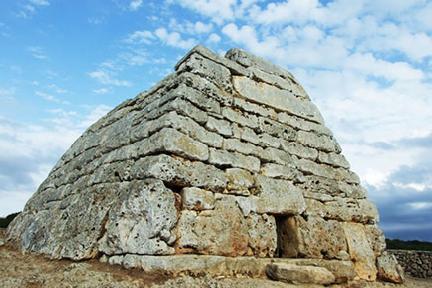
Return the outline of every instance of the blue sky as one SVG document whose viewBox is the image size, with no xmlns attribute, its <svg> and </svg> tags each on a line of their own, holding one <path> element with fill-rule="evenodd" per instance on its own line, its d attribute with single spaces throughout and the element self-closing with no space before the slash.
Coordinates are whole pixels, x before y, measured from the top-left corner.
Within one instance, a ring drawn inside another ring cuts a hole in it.
<svg viewBox="0 0 432 288">
<path fill-rule="evenodd" d="M 342 0 L 328 1 L 308 0 L 272 1 L 250 0 L 103 0 L 81 1 L 51 0 L 6 0 L 0 2 L 0 152 L 0 216 L 20 210 L 57 160 L 69 146 L 89 125 L 122 101 L 148 88 L 170 72 L 177 60 L 196 44 L 202 44 L 219 53 L 233 47 L 240 47 L 266 58 L 288 69 L 299 79 L 319 108 L 341 145 L 345 154 L 369 191 L 369 197 L 378 205 L 381 215 L 381 225 L 387 236 L 432 241 L 432 118 L 432 1 L 418 0 L 368 0 L 360 1 Z"/>
</svg>

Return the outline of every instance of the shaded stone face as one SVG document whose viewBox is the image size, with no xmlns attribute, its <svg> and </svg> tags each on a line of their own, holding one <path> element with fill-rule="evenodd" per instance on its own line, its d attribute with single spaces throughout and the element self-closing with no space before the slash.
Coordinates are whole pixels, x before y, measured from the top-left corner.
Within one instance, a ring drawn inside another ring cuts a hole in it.
<svg viewBox="0 0 432 288">
<path fill-rule="evenodd" d="M 248 257 L 267 258 L 302 258 L 293 266 L 275 266 L 269 270 L 274 276 L 287 281 L 303 283 L 295 275 L 302 275 L 309 282 L 325 284 L 347 282 L 355 277 L 373 281 L 379 271 L 381 278 L 396 282 L 399 273 L 390 267 L 393 259 L 385 258 L 383 234 L 377 225 L 379 218 L 375 206 L 369 202 L 356 174 L 349 170 L 349 163 L 341 153 L 341 149 L 310 98 L 292 75 L 280 67 L 238 49 L 232 49 L 223 57 L 197 45 L 176 66 L 176 71 L 148 91 L 124 102 L 91 126 L 64 154 L 27 204 L 24 210 L 8 228 L 6 240 L 17 243 L 22 250 L 38 252 L 54 258 L 88 259 L 101 256 L 110 263 L 120 263 L 129 267 L 142 267 L 158 263 L 167 267 L 167 261 L 154 258 L 163 255 L 186 267 L 188 262 L 199 257 L 233 271 L 242 270 L 242 265 L 253 267 Z"/>
</svg>

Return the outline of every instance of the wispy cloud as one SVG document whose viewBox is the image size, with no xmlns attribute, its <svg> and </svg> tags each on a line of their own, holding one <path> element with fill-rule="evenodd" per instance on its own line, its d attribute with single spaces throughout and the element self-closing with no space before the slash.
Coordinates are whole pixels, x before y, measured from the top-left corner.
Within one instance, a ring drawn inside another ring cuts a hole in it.
<svg viewBox="0 0 432 288">
<path fill-rule="evenodd" d="M 137 10 L 142 6 L 143 2 L 143 0 L 132 0 L 129 5 L 129 9 L 132 11 L 136 11 Z"/>
<path fill-rule="evenodd" d="M 33 16 L 36 12 L 39 7 L 49 6 L 50 4 L 51 3 L 47 0 L 28 0 L 22 5 L 20 10 L 16 15 L 21 18 L 29 18 Z"/>
<path fill-rule="evenodd" d="M 61 104 L 70 104 L 70 102 L 63 100 L 60 99 L 51 94 L 39 91 L 35 91 L 35 95 L 42 98 L 43 99 L 47 101 L 56 103 Z"/>
<path fill-rule="evenodd" d="M 111 107 L 102 105 L 93 107 L 82 113 L 59 109 L 51 110 L 51 117 L 47 119 L 45 125 L 34 125 L 30 123 L 23 123 L 11 121 L 0 117 L 0 149 L 8 153 L 0 153 L 0 179 L 2 183 L 0 190 L 0 198 L 5 201 L 0 201 L 0 216 L 5 216 L 10 213 L 22 210 L 25 203 L 32 194 L 36 191 L 37 187 L 46 177 L 53 166 L 59 158 L 66 150 L 79 136 L 86 128 L 109 111 Z"/>
<path fill-rule="evenodd" d="M 89 76 L 94 79 L 101 83 L 101 84 L 113 86 L 119 86 L 128 87 L 132 85 L 131 81 L 116 79 L 112 74 L 114 73 L 100 69 L 96 70 L 88 73 Z"/>
<path fill-rule="evenodd" d="M 39 46 L 31 46 L 27 48 L 27 49 L 32 56 L 33 57 L 36 59 L 40 60 L 44 60 L 48 59 L 48 57 L 45 52 L 43 48 Z"/>
</svg>

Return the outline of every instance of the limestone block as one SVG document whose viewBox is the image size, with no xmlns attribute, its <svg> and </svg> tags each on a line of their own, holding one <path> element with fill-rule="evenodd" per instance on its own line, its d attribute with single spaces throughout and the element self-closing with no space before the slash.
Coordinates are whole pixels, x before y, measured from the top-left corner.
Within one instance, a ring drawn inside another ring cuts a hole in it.
<svg viewBox="0 0 432 288">
<path fill-rule="evenodd" d="M 254 145 L 250 143 L 241 142 L 240 140 L 232 138 L 228 138 L 230 139 L 224 139 L 223 142 L 223 148 L 224 150 L 233 151 L 239 152 L 243 154 L 256 156 L 259 157 L 264 153 L 264 151 L 262 147 Z"/>
<path fill-rule="evenodd" d="M 276 65 L 265 60 L 259 57 L 246 52 L 240 49 L 234 48 L 227 51 L 225 57 L 231 60 L 236 62 L 245 67 L 253 67 L 258 69 L 264 72 L 278 76 L 284 79 L 294 79 L 292 74 Z"/>
<path fill-rule="evenodd" d="M 213 131 L 225 136 L 231 136 L 232 134 L 232 129 L 230 124 L 228 121 L 220 119 L 217 119 L 213 117 L 209 117 L 207 122 L 206 124 L 206 128 L 211 131 Z"/>
<path fill-rule="evenodd" d="M 347 242 L 350 256 L 354 263 L 355 270 L 357 275 L 360 279 L 371 281 L 376 281 L 377 270 L 375 264 L 375 258 L 374 253 L 371 247 L 367 238 L 365 230 L 364 225 L 355 223 L 344 223 L 342 224 Z"/>
<path fill-rule="evenodd" d="M 207 59 L 224 66 L 230 70 L 234 75 L 248 75 L 248 71 L 242 66 L 238 64 L 223 57 L 222 57 L 203 46 L 199 45 L 198 45 L 193 48 L 175 65 L 175 69 L 178 70 L 180 65 L 188 59 L 192 54 L 196 53 L 202 56 Z"/>
<path fill-rule="evenodd" d="M 231 256 L 239 256 L 248 254 L 248 226 L 241 211 L 238 207 L 234 199 L 230 197 L 225 197 L 215 202 L 215 209 L 198 213 L 186 210 L 181 212 L 179 221 L 177 225 L 178 240 L 177 243 L 177 253 L 191 252 L 199 254 L 205 254 Z"/>
<path fill-rule="evenodd" d="M 183 209 L 196 210 L 208 210 L 214 208 L 215 199 L 213 193 L 199 188 L 193 187 L 187 187 L 182 189 L 181 196 L 182 201 Z"/>
<path fill-rule="evenodd" d="M 266 133 L 261 133 L 263 134 L 258 135 L 258 144 L 264 147 L 270 147 L 279 148 L 281 145 L 281 140 Z"/>
<path fill-rule="evenodd" d="M 217 150 L 213 148 L 210 148 L 210 153 L 208 161 L 212 164 L 220 166 L 226 166 L 239 168 L 243 168 L 250 171 L 255 172 L 259 171 L 260 167 L 260 161 L 258 158 L 251 156 L 247 156 L 240 153 L 234 152 L 233 153 L 223 150 Z"/>
<path fill-rule="evenodd" d="M 306 266 L 295 265 L 289 264 L 278 263 L 274 264 L 269 264 L 267 267 L 267 275 L 272 279 L 289 283 L 298 284 L 316 284 L 327 285 L 331 284 L 335 282 L 335 276 L 331 272 L 326 269 L 322 267 Z"/>
<path fill-rule="evenodd" d="M 301 158 L 309 159 L 314 161 L 316 160 L 318 156 L 318 152 L 316 149 L 299 144 L 295 142 L 290 142 L 282 141 L 281 144 L 282 149 L 286 151 L 290 154 L 295 155 Z"/>
<path fill-rule="evenodd" d="M 273 257 L 277 247 L 277 239 L 276 222 L 274 216 L 264 214 L 260 215 L 253 213 L 247 217 L 247 221 L 249 238 L 249 246 L 252 250 L 254 255 L 258 257 Z"/>
<path fill-rule="evenodd" d="M 174 90 L 177 95 L 182 98 L 188 100 L 196 106 L 207 112 L 219 114 L 221 113 L 220 103 L 214 99 L 206 95 L 193 87 L 190 87 L 183 83 Z"/>
<path fill-rule="evenodd" d="M 323 218 L 349 222 L 357 222 L 367 224 L 378 222 L 378 212 L 375 206 L 370 202 L 364 199 L 354 199 L 335 197 L 328 201 L 323 202 L 312 199 L 306 199 L 307 215 L 318 215 Z"/>
<path fill-rule="evenodd" d="M 292 165 L 296 163 L 290 155 L 286 152 L 280 149 L 278 149 L 271 147 L 267 147 L 262 154 L 260 158 L 268 162 L 272 162 L 283 165 Z"/>
<path fill-rule="evenodd" d="M 234 122 L 246 127 L 255 128 L 259 127 L 258 126 L 258 119 L 256 116 L 249 114 L 239 112 L 228 107 L 224 107 L 222 110 L 222 115 L 227 119 L 232 122 Z"/>
<path fill-rule="evenodd" d="M 333 153 L 335 152 L 327 153 L 320 151 L 318 157 L 318 161 L 322 163 L 328 164 L 332 166 L 338 167 L 342 167 L 348 169 L 351 167 L 345 157 L 341 154 Z"/>
<path fill-rule="evenodd" d="M 149 254 L 162 255 L 174 253 L 174 248 L 168 246 L 175 241 L 175 234 L 170 233 L 177 221 L 176 200 L 173 192 L 165 187 L 162 181 L 153 179 L 131 182 L 129 186 L 121 192 L 118 196 L 119 201 L 111 207 L 105 227 L 106 231 L 100 241 L 100 251 L 108 255 L 129 253 L 134 254 Z"/>
<path fill-rule="evenodd" d="M 157 152 L 171 152 L 180 156 L 195 160 L 207 160 L 209 156 L 208 151 L 208 146 L 197 141 L 196 141 L 182 133 L 181 133 L 174 129 L 168 128 L 164 128 L 141 142 L 137 142 L 138 148 L 138 155 L 146 155 Z"/>
<path fill-rule="evenodd" d="M 260 172 L 263 176 L 267 176 L 267 177 L 284 179 L 288 180 L 292 180 L 295 182 L 302 182 L 304 181 L 303 176 L 293 165 L 283 165 L 271 163 L 266 163 L 262 165 Z"/>
<path fill-rule="evenodd" d="M 175 111 L 179 114 L 191 118 L 197 122 L 201 124 L 205 124 L 208 119 L 208 114 L 203 111 L 197 108 L 189 102 L 180 98 L 177 98 L 173 100 L 154 110 L 153 110 L 146 114 L 146 118 L 152 120 L 150 119 L 155 119 L 171 111 Z"/>
<path fill-rule="evenodd" d="M 288 141 L 294 141 L 296 138 L 296 133 L 297 133 L 294 129 L 289 126 L 270 119 L 269 118 L 259 117 L 259 127 L 260 133 L 266 133 L 280 139 L 284 139 Z"/>
<path fill-rule="evenodd" d="M 273 109 L 247 101 L 243 99 L 239 98 L 234 98 L 233 106 L 242 110 L 252 113 L 260 115 L 267 118 L 273 119 L 277 119 L 277 114 Z"/>
<path fill-rule="evenodd" d="M 228 193 L 243 195 L 250 195 L 250 190 L 254 185 L 255 179 L 249 171 L 243 169 L 237 168 L 230 168 L 225 170 L 225 174 L 228 181 L 227 187 Z"/>
<path fill-rule="evenodd" d="M 322 177 L 337 181 L 344 181 L 350 184 L 359 184 L 360 180 L 356 174 L 344 168 L 335 168 L 328 165 L 323 164 L 319 164 L 309 160 L 301 158 L 294 161 L 297 169 L 307 174 L 311 174 Z M 338 189 L 333 191 L 340 191 Z"/>
<path fill-rule="evenodd" d="M 312 102 L 300 99 L 294 96 L 292 92 L 275 87 L 261 82 L 261 83 L 256 82 L 246 77 L 238 76 L 233 76 L 233 83 L 234 87 L 239 94 L 246 99 L 266 105 L 267 105 L 280 111 L 285 111 L 291 114 L 319 123 L 323 123 L 323 119 L 315 105 Z"/>
<path fill-rule="evenodd" d="M 383 231 L 375 224 L 376 225 L 365 225 L 365 230 L 367 238 L 371 247 L 374 252 L 374 255 L 377 257 L 383 254 L 384 250 L 386 249 L 386 245 L 385 238 Z"/>
<path fill-rule="evenodd" d="M 212 166 L 199 162 L 192 162 L 174 158 L 170 156 L 161 154 L 161 155 L 144 157 L 135 162 L 135 163 L 131 169 L 131 176 L 135 179 L 156 178 L 161 180 L 172 186 L 191 187 L 196 187 L 206 189 L 217 192 L 225 189 L 227 182 L 226 177 L 223 171 Z"/>
<path fill-rule="evenodd" d="M 285 232 L 282 238 L 282 255 L 285 257 L 300 257 L 313 258 L 336 259 L 347 260 L 347 246 L 344 231 L 342 226 L 338 221 L 330 220 L 327 221 L 320 217 L 314 216 L 309 216 L 306 218 L 299 216 L 287 217 L 280 226 Z"/>
<path fill-rule="evenodd" d="M 239 138 L 244 141 L 249 142 L 253 144 L 257 144 L 258 145 L 260 143 L 258 137 L 258 135 L 251 129 L 247 127 L 239 128 L 238 130 L 234 125 L 233 127 L 233 131 L 237 129 L 237 133 L 234 133 L 234 137 Z"/>
<path fill-rule="evenodd" d="M 196 74 L 202 77 L 211 81 L 225 90 L 229 92 L 232 92 L 231 75 L 230 70 L 222 65 L 221 65 L 202 56 L 197 53 L 193 53 L 186 59 L 177 67 L 177 71 L 181 72 L 186 71 Z"/>
<path fill-rule="evenodd" d="M 288 215 L 294 215 L 302 213 L 305 209 L 305 203 L 300 189 L 295 186 L 289 181 L 279 179 L 275 179 L 259 175 L 256 178 L 256 183 L 257 195 L 259 199 L 257 203 L 257 213 L 264 213 Z"/>
<path fill-rule="evenodd" d="M 211 146 L 220 148 L 222 146 L 223 138 L 219 135 L 215 133 L 209 131 L 204 128 L 198 124 L 194 121 L 187 117 L 179 116 L 176 112 L 168 114 L 165 120 L 164 127 L 171 127 L 178 130 L 183 133 L 200 142 Z"/>
<path fill-rule="evenodd" d="M 403 283 L 404 281 L 404 273 L 402 268 L 398 263 L 395 256 L 394 255 L 387 252 L 384 252 L 384 254 L 377 258 L 378 278 L 381 280 L 394 283 Z"/>
<path fill-rule="evenodd" d="M 314 133 L 302 131 L 298 131 L 297 133 L 297 137 L 296 141 L 300 144 L 314 148 L 326 152 L 334 152 L 341 153 L 340 148 L 333 139 L 328 136 L 324 135 L 318 135 Z"/>
<path fill-rule="evenodd" d="M 317 133 L 319 135 L 324 135 L 331 136 L 333 135 L 331 131 L 326 127 L 322 124 L 320 124 L 303 119 L 292 115 L 290 115 L 284 112 L 279 112 L 277 116 L 277 120 L 282 123 L 286 124 L 298 130 L 302 130 L 304 131 Z"/>
</svg>

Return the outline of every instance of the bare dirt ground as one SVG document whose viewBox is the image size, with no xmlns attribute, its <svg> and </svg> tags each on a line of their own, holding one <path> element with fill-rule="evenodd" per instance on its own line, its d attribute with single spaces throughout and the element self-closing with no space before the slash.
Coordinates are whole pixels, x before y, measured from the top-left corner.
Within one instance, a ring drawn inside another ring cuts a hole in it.
<svg viewBox="0 0 432 288">
<path fill-rule="evenodd" d="M 0 287 L 5 288 L 14 287 L 32 288 L 55 287 L 150 287 L 170 288 L 179 287 L 185 287 L 189 288 L 200 287 L 230 288 L 235 287 L 242 288 L 299 287 L 288 284 L 261 279 L 229 278 L 213 278 L 203 277 L 199 278 L 187 277 L 172 278 L 162 274 L 147 274 L 139 270 L 129 270 L 116 266 L 101 263 L 95 260 L 78 262 L 66 260 L 51 260 L 39 255 L 21 253 L 12 247 L 3 245 L 0 249 Z M 388 284 L 384 285 L 374 285 L 364 284 L 343 287 L 409 287 L 428 288 L 432 287 L 432 279 L 424 280 L 408 278 L 405 286 Z M 0 230 L 0 243 L 4 236 L 4 231 Z M 301 286 L 305 287 L 320 287 L 318 286 Z"/>
</svg>

